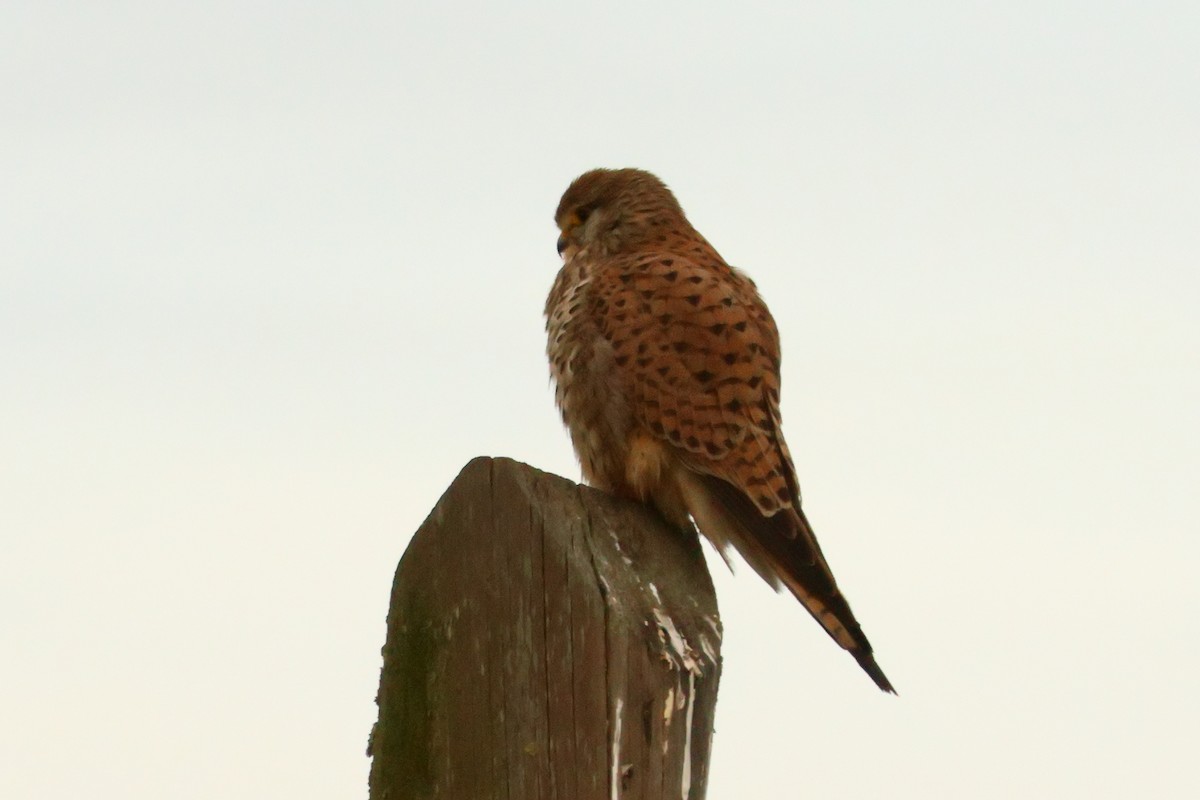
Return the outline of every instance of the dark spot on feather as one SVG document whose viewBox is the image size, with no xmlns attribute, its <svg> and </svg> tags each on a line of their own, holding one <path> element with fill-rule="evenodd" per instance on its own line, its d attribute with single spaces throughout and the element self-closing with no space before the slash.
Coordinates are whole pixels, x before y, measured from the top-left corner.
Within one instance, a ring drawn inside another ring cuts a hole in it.
<svg viewBox="0 0 1200 800">
<path fill-rule="evenodd" d="M 630 359 L 630 355 L 619 355 L 614 360 L 617 366 L 624 367 L 628 363 Z"/>
<path fill-rule="evenodd" d="M 719 335 L 723 333 L 727 326 L 723 323 L 717 323 L 709 326 L 709 331 L 715 335 Z"/>
<path fill-rule="evenodd" d="M 703 277 L 698 275 L 694 275 L 686 279 L 687 281 L 694 284 L 698 284 L 703 282 Z"/>
<path fill-rule="evenodd" d="M 663 366 L 656 369 L 656 371 L 660 376 L 665 377 L 669 371 L 669 366 Z"/>
<path fill-rule="evenodd" d="M 693 294 L 695 295 L 690 295 L 685 298 L 687 302 L 694 306 L 698 306 L 701 298 L 699 294 Z"/>
<path fill-rule="evenodd" d="M 669 313 L 665 313 L 660 315 L 656 318 L 660 324 L 664 326 L 668 324 L 673 320 L 673 316 Z"/>
<path fill-rule="evenodd" d="M 737 399 L 734 399 L 725 404 L 724 409 L 732 413 L 736 413 L 740 410 L 742 406 L 741 402 Z"/>
<path fill-rule="evenodd" d="M 762 380 L 761 376 L 754 376 L 748 380 L 748 385 L 752 388 L 756 388 L 760 385 Z"/>
<path fill-rule="evenodd" d="M 660 260 L 660 263 L 664 266 L 670 267 L 674 264 L 673 259 L 668 258 Z"/>
<path fill-rule="evenodd" d="M 713 379 L 714 375 L 713 373 L 707 370 L 702 370 L 693 374 L 694 376 L 700 383 L 707 383 Z"/>
<path fill-rule="evenodd" d="M 722 449 L 716 444 L 712 442 L 705 443 L 705 448 L 709 455 L 715 457 L 719 455 Z"/>
<path fill-rule="evenodd" d="M 737 353 L 726 353 L 721 359 L 728 365 L 732 365 L 736 362 L 737 358 Z"/>
<path fill-rule="evenodd" d="M 735 331 L 744 332 L 747 327 L 747 321 L 743 320 L 734 324 Z"/>
<path fill-rule="evenodd" d="M 691 349 L 691 347 L 689 343 L 685 341 L 677 341 L 672 345 L 674 350 L 679 353 L 684 353 Z"/>
<path fill-rule="evenodd" d="M 672 270 L 662 275 L 666 280 L 670 282 L 674 282 L 678 276 L 678 270 Z"/>
<path fill-rule="evenodd" d="M 698 439 L 694 436 L 689 436 L 686 440 L 687 446 L 691 449 L 697 449 L 700 444 Z"/>
<path fill-rule="evenodd" d="M 624 284 L 628 284 L 632 281 L 634 276 L 629 273 L 622 273 L 619 277 L 620 281 Z"/>
</svg>

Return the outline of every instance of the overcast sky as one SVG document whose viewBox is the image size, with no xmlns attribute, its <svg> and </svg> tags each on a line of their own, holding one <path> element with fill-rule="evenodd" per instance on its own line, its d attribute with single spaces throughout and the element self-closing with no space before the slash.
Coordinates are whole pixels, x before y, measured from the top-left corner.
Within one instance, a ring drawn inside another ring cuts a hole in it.
<svg viewBox="0 0 1200 800">
<path fill-rule="evenodd" d="M 773 594 L 745 567 L 735 575 L 713 562 L 726 633 L 709 797 L 1105 798 L 1197 796 L 1200 419 L 1200 17 L 1194 2 L 751 3 L 700 12 L 697 3 L 239 3 L 5 3 L 0 9 L 0 737 L 2 798 L 364 798 L 389 583 L 406 541 L 471 456 L 506 455 L 575 479 L 580 475 L 548 387 L 541 306 L 558 267 L 552 211 L 571 178 L 594 166 L 648 168 L 669 182 L 694 223 L 724 256 L 756 279 L 782 330 L 783 414 L 812 522 L 900 697 L 884 697 L 791 599 Z"/>
</svg>

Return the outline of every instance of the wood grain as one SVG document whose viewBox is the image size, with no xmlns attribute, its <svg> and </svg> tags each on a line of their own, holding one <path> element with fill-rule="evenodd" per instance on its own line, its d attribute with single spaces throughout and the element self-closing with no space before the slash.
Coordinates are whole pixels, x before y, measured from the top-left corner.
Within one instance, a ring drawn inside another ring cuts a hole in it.
<svg viewBox="0 0 1200 800">
<path fill-rule="evenodd" d="M 370 797 L 374 800 L 401 800 L 436 797 L 462 800 L 704 798 L 720 664 L 720 626 L 712 584 L 695 534 L 668 526 L 652 511 L 507 459 L 476 458 L 464 468 L 413 538 L 399 564 L 393 586 L 378 701 L 380 715 L 371 735 Z"/>
</svg>

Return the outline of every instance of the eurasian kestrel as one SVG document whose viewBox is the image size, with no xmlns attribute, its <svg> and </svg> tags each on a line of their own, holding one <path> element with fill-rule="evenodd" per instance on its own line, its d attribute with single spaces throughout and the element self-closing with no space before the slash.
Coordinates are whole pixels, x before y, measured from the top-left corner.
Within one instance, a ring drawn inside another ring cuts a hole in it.
<svg viewBox="0 0 1200 800">
<path fill-rule="evenodd" d="M 652 174 L 636 169 L 596 169 L 577 178 L 563 195 L 554 218 L 560 230 L 558 249 L 564 261 L 546 303 L 548 351 L 559 407 L 588 482 L 611 493 L 653 504 L 672 524 L 688 528 L 690 519 L 724 554 L 731 544 L 770 585 L 789 589 L 837 643 L 850 652 L 883 691 L 894 692 L 837 584 L 801 508 L 799 488 L 780 420 L 780 348 L 776 324 L 749 277 L 729 265 L 690 223 L 670 190 Z"/>
</svg>

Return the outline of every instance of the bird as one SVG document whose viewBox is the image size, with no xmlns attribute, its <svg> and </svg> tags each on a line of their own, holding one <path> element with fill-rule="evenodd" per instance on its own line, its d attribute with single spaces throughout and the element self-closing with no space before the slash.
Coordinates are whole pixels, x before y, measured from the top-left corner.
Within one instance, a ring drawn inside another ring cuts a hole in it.
<svg viewBox="0 0 1200 800">
<path fill-rule="evenodd" d="M 556 401 L 587 483 L 609 493 L 653 506 L 669 524 L 691 531 L 693 523 L 730 564 L 731 547 L 776 591 L 789 590 L 838 645 L 847 650 L 882 691 L 896 692 L 877 662 L 871 645 L 838 586 L 803 510 L 793 461 L 782 432 L 780 408 L 780 343 L 776 323 L 750 277 L 728 263 L 688 220 L 678 200 L 662 180 L 644 169 L 598 169 L 585 172 L 569 184 L 555 211 L 561 265 L 545 304 L 547 350 Z"/>
</svg>

